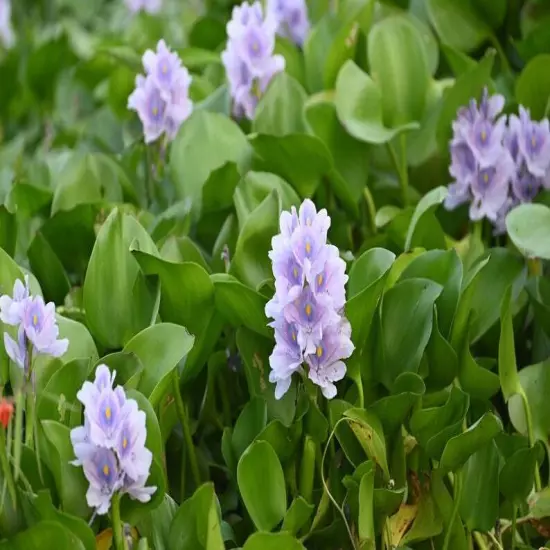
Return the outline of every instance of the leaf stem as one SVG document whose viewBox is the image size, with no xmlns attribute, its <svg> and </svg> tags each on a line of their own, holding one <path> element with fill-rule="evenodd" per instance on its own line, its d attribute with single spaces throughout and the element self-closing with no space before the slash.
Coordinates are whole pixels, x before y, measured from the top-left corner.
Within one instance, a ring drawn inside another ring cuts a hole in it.
<svg viewBox="0 0 550 550">
<path fill-rule="evenodd" d="M 369 223 L 370 229 L 373 235 L 376 235 L 377 231 L 376 220 L 376 209 L 374 201 L 371 193 L 369 188 L 366 185 L 363 190 L 363 194 L 367 205 L 369 219 Z"/>
<path fill-rule="evenodd" d="M 26 399 L 25 429 L 25 443 L 29 448 L 33 449 L 34 435 L 35 405 L 34 393 L 32 391 L 28 391 Z"/>
<path fill-rule="evenodd" d="M 481 550 L 488 550 L 488 547 L 481 534 L 477 532 L 472 532 L 472 535 L 475 540 L 477 545 L 480 549 Z"/>
<path fill-rule="evenodd" d="M 120 502 L 121 496 L 118 492 L 113 495 L 111 503 L 112 508 L 112 512 L 111 516 L 112 524 L 113 535 L 114 545 L 115 550 L 126 550 L 126 544 L 123 533 L 123 527 L 121 519 L 120 510 Z"/>
<path fill-rule="evenodd" d="M 408 194 L 407 190 L 408 186 L 408 175 L 407 171 L 405 150 L 406 142 L 403 135 L 401 144 L 402 150 L 402 162 L 400 163 L 398 156 L 394 147 L 390 142 L 387 143 L 387 147 L 395 169 L 399 179 L 402 195 L 402 201 L 405 208 L 408 204 Z"/>
<path fill-rule="evenodd" d="M 450 520 L 445 537 L 443 546 L 442 550 L 449 550 L 451 537 L 453 528 L 457 517 L 460 500 L 462 489 L 461 473 L 459 469 L 456 473 L 454 477 L 454 504 Z"/>
<path fill-rule="evenodd" d="M 523 403 L 524 413 L 526 421 L 528 434 L 528 438 L 530 447 L 533 447 L 535 444 L 535 439 L 533 427 L 533 422 L 530 407 L 527 396 L 523 388 L 519 392 Z M 535 467 L 535 488 L 537 492 L 541 490 L 542 486 L 540 477 L 540 473 L 538 467 L 538 462 L 536 462 Z"/>
<path fill-rule="evenodd" d="M 201 478 L 196 454 L 189 423 L 189 416 L 182 398 L 180 390 L 179 379 L 177 368 L 174 368 L 172 376 L 173 388 L 175 399 L 177 413 L 183 430 L 184 440 L 194 481 L 197 489 L 201 483 Z M 180 496 L 183 500 L 184 495 Z"/>
<path fill-rule="evenodd" d="M 0 427 L 0 461 L 4 474 L 7 485 L 12 501 L 14 509 L 16 505 L 16 490 L 8 458 L 6 442 L 6 435 L 4 427 Z"/>
<path fill-rule="evenodd" d="M 513 508 L 512 518 L 511 531 L 511 550 L 514 550 L 515 548 L 516 531 L 517 525 L 517 506 L 514 505 Z"/>
</svg>

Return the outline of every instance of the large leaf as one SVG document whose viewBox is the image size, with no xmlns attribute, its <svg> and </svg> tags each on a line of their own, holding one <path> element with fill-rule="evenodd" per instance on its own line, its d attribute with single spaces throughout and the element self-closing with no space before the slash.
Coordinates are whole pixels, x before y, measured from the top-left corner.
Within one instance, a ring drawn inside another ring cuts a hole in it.
<svg viewBox="0 0 550 550">
<path fill-rule="evenodd" d="M 424 48 L 420 31 L 405 17 L 396 16 L 386 18 L 373 26 L 368 37 L 368 54 L 370 71 L 381 92 L 382 102 L 383 120 L 390 128 L 416 121 L 420 121 L 423 116 L 430 75 L 428 67 L 428 61 Z"/>
<path fill-rule="evenodd" d="M 242 550 L 305 550 L 305 548 L 297 539 L 286 533 L 256 533 L 248 538 Z"/>
<path fill-rule="evenodd" d="M 526 257 L 531 258 L 537 258 L 550 259 L 550 245 L 548 237 L 550 229 L 550 208 L 542 204 L 523 204 L 512 210 L 506 218 L 506 227 L 511 240 Z"/>
<path fill-rule="evenodd" d="M 40 550 L 44 548 L 55 548 L 58 550 L 83 550 L 86 548 L 74 533 L 56 521 L 49 520 L 37 523 L 36 525 L 5 542 L 0 543 L 0 550 Z"/>
<path fill-rule="evenodd" d="M 548 115 L 549 111 L 550 85 L 550 77 L 545 69 L 550 61 L 550 53 L 535 56 L 522 71 L 516 82 L 516 98 L 517 102 L 530 110 L 533 119 L 539 120 Z"/>
<path fill-rule="evenodd" d="M 270 531 L 284 518 L 286 511 L 286 486 L 282 467 L 275 452 L 269 443 L 262 441 L 253 443 L 244 453 L 239 460 L 237 471 L 237 479 L 240 493 L 247 510 L 258 530 Z"/>
<path fill-rule="evenodd" d="M 118 209 L 114 209 L 100 230 L 90 259 L 83 290 L 83 300 L 88 325 L 95 338 L 104 346 L 110 349 L 120 348 L 133 336 L 152 322 L 155 305 L 155 297 L 148 287 L 144 276 L 130 251 L 130 244 L 138 245 L 141 250 L 151 254 L 156 254 L 156 247 L 146 231 L 135 218 L 121 213 Z"/>
<path fill-rule="evenodd" d="M 352 61 L 347 61 L 340 71 L 336 82 L 335 103 L 339 120 L 346 129 L 348 133 L 357 139 L 369 143 L 378 144 L 387 143 L 400 132 L 417 128 L 417 123 L 412 122 L 399 127 L 389 128 L 384 125 L 383 120 L 381 91 L 369 75 L 365 73 Z"/>
</svg>

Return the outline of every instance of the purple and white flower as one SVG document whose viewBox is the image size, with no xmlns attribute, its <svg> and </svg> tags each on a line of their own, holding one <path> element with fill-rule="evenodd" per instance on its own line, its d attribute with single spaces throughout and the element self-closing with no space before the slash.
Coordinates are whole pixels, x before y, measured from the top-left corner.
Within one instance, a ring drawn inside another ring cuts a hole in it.
<svg viewBox="0 0 550 550">
<path fill-rule="evenodd" d="M 70 463 L 76 466 L 82 466 L 86 477 L 90 484 L 87 494 L 88 505 L 96 510 L 97 514 L 105 514 L 109 509 L 112 496 L 117 492 L 128 493 L 131 498 L 147 503 L 156 490 L 156 487 L 146 487 L 153 458 L 151 452 L 146 446 L 146 417 L 144 412 L 140 411 L 135 400 L 127 398 L 121 385 L 113 388 L 116 372 L 111 373 L 105 365 L 99 365 L 96 370 L 94 383 L 86 381 L 76 396 L 84 406 L 84 425 L 71 430 L 71 440 L 76 459 Z"/>
<path fill-rule="evenodd" d="M 9 49 L 14 45 L 15 41 L 15 37 L 11 20 L 11 0 L 0 0 L 0 40 L 5 48 Z"/>
<path fill-rule="evenodd" d="M 41 296 L 30 296 L 28 276 L 25 276 L 24 282 L 18 279 L 14 284 L 12 296 L 6 295 L 0 296 L 0 320 L 8 325 L 17 326 L 17 342 L 8 333 L 4 333 L 4 343 L 6 351 L 11 360 L 21 368 L 25 369 L 25 374 L 29 375 L 32 358 L 40 353 L 60 358 L 67 351 L 69 343 L 68 339 L 59 339 L 59 330 L 55 315 L 55 304 L 51 302 L 46 304 Z"/>
<path fill-rule="evenodd" d="M 125 0 L 125 4 L 130 11 L 135 14 L 141 11 L 151 14 L 157 14 L 161 11 L 162 5 L 162 0 Z"/>
<path fill-rule="evenodd" d="M 338 249 L 327 243 L 327 234 L 331 222 L 326 210 L 317 211 L 313 202 L 308 199 L 303 202 L 298 213 L 294 207 L 288 212 L 282 212 L 280 219 L 280 233 L 273 237 L 269 256 L 272 262 L 276 293 L 266 306 L 266 315 L 275 320 L 270 324 L 275 330 L 275 346 L 270 358 L 270 382 L 276 383 L 275 396 L 279 400 L 290 387 L 292 375 L 296 372 L 302 372 L 305 363 L 309 378 L 320 387 L 327 398 L 335 397 L 336 391 L 334 383 L 345 376 L 346 367 L 342 361 L 351 355 L 353 348 L 350 337 L 351 328 L 341 313 L 345 304 L 345 286 L 347 279 L 345 272 L 345 263 L 339 256 Z"/>
<path fill-rule="evenodd" d="M 159 40 L 156 51 L 148 50 L 144 53 L 142 60 L 146 74 L 136 76 L 136 88 L 128 98 L 128 108 L 137 112 L 143 126 L 143 130 L 146 143 L 153 142 L 164 134 L 167 140 L 173 140 L 182 124 L 191 114 L 193 105 L 189 97 L 189 89 L 192 79 L 177 54 L 169 50 L 164 40 Z"/>
<path fill-rule="evenodd" d="M 245 2 L 233 9 L 232 18 L 227 25 L 228 42 L 221 56 L 227 75 L 230 93 L 233 100 L 233 111 L 236 117 L 245 116 L 249 119 L 253 119 L 258 102 L 275 74 L 284 70 L 286 60 L 280 55 L 274 55 L 275 35 L 277 24 L 275 19 L 268 14 L 264 19 L 263 9 L 259 1 L 252 4 Z"/>
<path fill-rule="evenodd" d="M 291 40 L 297 45 L 302 46 L 310 30 L 310 24 L 308 16 L 306 0 L 268 0 L 267 8 L 268 14 L 272 15 L 277 23 L 277 34 Z"/>
</svg>

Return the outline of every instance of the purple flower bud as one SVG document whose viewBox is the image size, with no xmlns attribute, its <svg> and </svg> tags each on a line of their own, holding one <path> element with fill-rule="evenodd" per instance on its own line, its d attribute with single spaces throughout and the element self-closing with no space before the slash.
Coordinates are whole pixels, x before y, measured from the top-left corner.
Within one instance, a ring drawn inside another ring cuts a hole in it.
<svg viewBox="0 0 550 550">
<path fill-rule="evenodd" d="M 27 342 L 23 325 L 20 325 L 18 331 L 17 342 L 6 333 L 4 333 L 4 344 L 6 352 L 13 362 L 23 369 L 27 368 Z"/>
<path fill-rule="evenodd" d="M 86 496 L 88 506 L 95 508 L 99 515 L 106 514 L 109 509 L 112 496 L 122 485 L 122 478 L 118 466 L 116 456 L 111 450 L 101 447 L 97 447 L 91 457 L 83 463 L 83 470 L 86 478 L 90 484 Z"/>
<path fill-rule="evenodd" d="M 316 384 L 321 387 L 323 395 L 328 399 L 332 399 L 336 394 L 336 389 L 334 382 L 341 380 L 345 375 L 346 371 L 346 367 L 342 360 L 350 357 L 354 350 L 354 346 L 350 339 L 351 329 L 346 320 L 340 325 L 332 325 L 325 330 L 322 337 L 315 342 L 315 347 L 312 354 L 307 355 L 306 360 L 309 366 L 309 378 Z"/>
<path fill-rule="evenodd" d="M 305 0 L 268 0 L 268 13 L 272 15 L 277 23 L 277 33 L 282 36 L 288 38 L 298 45 L 302 46 L 310 29 L 310 23 L 308 17 L 307 8 Z"/>
</svg>

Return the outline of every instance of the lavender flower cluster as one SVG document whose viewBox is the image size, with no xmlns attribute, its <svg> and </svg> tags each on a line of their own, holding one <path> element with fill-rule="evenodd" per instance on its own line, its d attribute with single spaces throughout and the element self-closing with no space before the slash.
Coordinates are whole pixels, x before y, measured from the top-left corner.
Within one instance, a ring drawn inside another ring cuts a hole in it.
<svg viewBox="0 0 550 550">
<path fill-rule="evenodd" d="M 277 26 L 277 20 L 269 14 L 264 19 L 263 10 L 259 1 L 251 5 L 245 2 L 240 6 L 234 7 L 231 20 L 227 24 L 228 41 L 226 47 L 221 56 L 228 77 L 230 93 L 233 100 L 233 111 L 235 116 L 253 119 L 258 102 L 262 95 L 266 90 L 273 76 L 285 68 L 285 58 L 280 55 L 274 55 L 275 37 Z"/>
<path fill-rule="evenodd" d="M 147 432 L 145 412 L 139 410 L 136 400 L 127 398 L 121 385 L 113 388 L 116 372 L 111 373 L 106 365 L 99 365 L 96 370 L 94 383 L 86 381 L 76 396 L 84 406 L 84 425 L 73 429 L 70 434 L 76 459 L 71 463 L 76 466 L 82 466 L 85 476 L 90 484 L 86 496 L 88 505 L 96 509 L 96 513 L 101 515 L 108 512 L 112 498 L 115 493 L 126 493 L 133 499 L 143 502 L 149 502 L 157 487 L 145 487 L 152 462 L 152 453 L 145 445 Z"/>
<path fill-rule="evenodd" d="M 324 208 L 318 212 L 312 201 L 304 200 L 298 214 L 293 206 L 291 212 L 282 212 L 280 219 L 280 233 L 272 239 L 272 249 L 269 254 L 272 261 L 276 293 L 266 306 L 266 315 L 275 320 L 270 324 L 275 330 L 276 345 L 270 358 L 270 382 L 276 383 L 275 397 L 279 400 L 289 388 L 293 373 L 301 370 L 303 362 L 307 364 L 309 379 L 321 388 L 323 395 L 330 400 L 336 395 L 335 382 L 345 377 L 346 367 L 343 360 L 350 357 L 355 347 L 351 341 L 351 326 L 342 313 L 345 303 L 345 285 L 348 278 L 345 272 L 345 264 L 335 246 L 327 244 L 327 233 L 330 226 L 330 218 Z"/>
<path fill-rule="evenodd" d="M 485 88 L 479 107 L 475 99 L 471 100 L 469 106 L 459 110 L 457 119 L 453 124 L 453 137 L 450 145 L 451 157 L 450 173 L 454 180 L 450 185 L 445 207 L 451 210 L 464 203 L 470 203 L 469 215 L 473 222 L 487 217 L 494 224 L 497 234 L 505 230 L 504 221 L 508 212 L 518 204 L 532 201 L 542 187 L 550 188 L 550 127 L 547 119 L 540 122 L 532 121 L 529 110 L 520 106 L 519 115 L 499 116 L 504 106 L 504 97 L 498 94 L 490 96 Z"/>
<path fill-rule="evenodd" d="M 310 24 L 305 0 L 268 0 L 267 9 L 268 14 L 271 14 L 277 23 L 276 31 L 279 35 L 289 39 L 298 45 L 302 46 L 310 29 Z"/>
<path fill-rule="evenodd" d="M 162 7 L 162 0 L 125 0 L 125 3 L 128 9 L 133 13 L 137 13 L 141 11 L 151 14 L 155 14 L 159 13 Z"/>
<path fill-rule="evenodd" d="M 18 327 L 16 341 L 5 331 L 4 336 L 4 345 L 9 358 L 25 371 L 25 375 L 29 376 L 33 357 L 39 354 L 46 354 L 56 357 L 60 357 L 68 350 L 69 339 L 58 339 L 59 330 L 55 316 L 55 304 L 51 302 L 46 304 L 41 296 L 30 296 L 28 276 L 25 276 L 25 282 L 17 279 L 13 288 L 13 297 L 6 295 L 0 296 L 0 320 L 5 324 Z"/>
<path fill-rule="evenodd" d="M 191 114 L 193 105 L 189 97 L 189 88 L 192 80 L 187 69 L 183 65 L 178 55 L 168 49 L 164 40 L 159 40 L 156 51 L 148 50 L 144 53 L 142 61 L 146 74 L 136 76 L 136 88 L 128 98 L 128 108 L 137 112 L 142 123 L 146 143 L 153 142 L 164 134 L 167 140 L 173 140 L 182 124 Z"/>
</svg>

